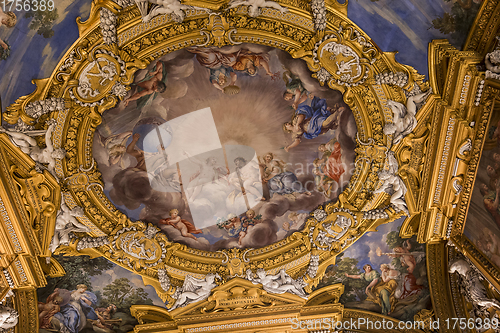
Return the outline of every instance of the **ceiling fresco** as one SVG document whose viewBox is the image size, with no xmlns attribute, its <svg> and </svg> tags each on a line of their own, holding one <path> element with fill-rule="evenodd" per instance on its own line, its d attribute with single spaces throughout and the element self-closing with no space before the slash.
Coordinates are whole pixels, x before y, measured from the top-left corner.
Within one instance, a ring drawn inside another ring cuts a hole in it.
<svg viewBox="0 0 500 333">
<path fill-rule="evenodd" d="M 149 332 L 159 329 L 169 332 L 228 331 L 215 326 L 239 312 L 238 321 L 260 315 L 275 319 L 305 318 L 318 309 L 338 320 L 362 316 L 393 322 L 435 318 L 432 295 L 436 290 L 435 275 L 446 267 L 435 268 L 436 257 L 448 255 L 445 245 L 438 250 L 432 245 L 450 238 L 461 191 L 468 194 L 467 181 L 475 166 L 470 164 L 473 132 L 489 124 L 463 233 L 500 272 L 500 184 L 500 114 L 496 108 L 489 122 L 465 110 L 440 118 L 446 101 L 444 63 L 458 65 L 458 50 L 466 44 L 467 35 L 483 0 L 359 0 L 327 2 L 328 11 L 314 0 L 303 9 L 301 1 L 222 3 L 172 1 L 175 10 L 152 1 L 86 1 L 49 1 L 46 10 L 19 12 L 0 21 L 0 86 L 2 171 L 14 180 L 8 185 L 17 196 L 0 192 L 0 212 L 8 218 L 16 204 L 26 210 L 16 215 L 34 230 L 37 254 L 30 264 L 41 272 L 32 296 L 38 332 L 104 333 Z M 436 178 L 432 171 L 442 159 L 430 149 L 448 150 L 436 132 L 445 120 L 449 129 L 458 117 L 457 126 L 467 127 L 451 145 L 465 154 L 457 155 L 454 170 Z M 441 187 L 428 185 L 446 178 L 456 181 L 442 192 L 446 199 L 457 193 L 448 206 L 426 211 L 426 199 L 440 196 Z M 480 77 L 486 65 L 470 51 L 467 75 Z M 6 259 L 13 268 L 19 255 L 15 253 Z M 462 281 L 453 274 L 450 284 Z M 11 286 L 7 269 L 5 284 Z"/>
<path fill-rule="evenodd" d="M 129 217 L 158 225 L 171 239 L 198 249 L 215 250 L 234 247 L 257 248 L 271 244 L 304 227 L 306 213 L 325 202 L 335 200 L 347 184 L 354 168 L 356 127 L 354 117 L 338 92 L 320 86 L 307 69 L 305 62 L 293 59 L 283 51 L 247 44 L 230 48 L 193 48 L 172 53 L 155 61 L 146 69 L 138 72 L 134 81 L 135 86 L 117 107 L 106 112 L 95 134 L 93 153 L 103 177 L 106 192 L 113 203 L 122 209 Z M 164 93 L 149 87 L 157 82 L 166 82 Z"/>
</svg>

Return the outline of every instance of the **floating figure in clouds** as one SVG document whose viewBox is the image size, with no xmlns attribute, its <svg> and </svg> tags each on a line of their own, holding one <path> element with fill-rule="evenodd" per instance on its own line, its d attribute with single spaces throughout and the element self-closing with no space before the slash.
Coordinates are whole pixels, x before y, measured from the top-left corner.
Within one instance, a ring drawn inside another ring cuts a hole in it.
<svg viewBox="0 0 500 333">
<path fill-rule="evenodd" d="M 0 26 L 4 26 L 8 28 L 10 28 L 14 27 L 17 22 L 17 18 L 14 12 L 10 11 L 4 12 L 0 7 Z M 0 51 L 0 59 L 4 59 L 5 60 L 10 54 L 9 45 L 4 41 L 0 39 L 0 46 L 4 49 Z"/>
<path fill-rule="evenodd" d="M 131 101 L 137 100 L 137 108 L 141 109 L 151 102 L 156 98 L 158 94 L 164 92 L 166 89 L 166 85 L 167 75 L 165 63 L 159 59 L 155 65 L 152 70 L 147 72 L 146 76 L 138 82 L 133 84 L 136 88 L 134 93 L 123 102 L 126 108 Z"/>
<path fill-rule="evenodd" d="M 299 77 L 293 74 L 289 71 L 286 71 L 283 75 L 283 79 L 286 86 L 286 90 L 283 95 L 283 98 L 288 101 L 293 100 L 292 108 L 296 110 L 299 104 L 304 102 L 307 100 L 309 93 L 304 87 Z"/>
<path fill-rule="evenodd" d="M 220 229 L 225 228 L 228 233 L 230 237 L 238 238 L 238 243 L 240 246 L 243 239 L 247 235 L 248 222 L 245 227 L 240 219 L 237 215 L 230 213 L 225 220 L 221 219 L 218 220 L 217 224 Z"/>
<path fill-rule="evenodd" d="M 112 135 L 107 138 L 103 137 L 99 135 L 100 139 L 99 142 L 103 148 L 105 148 L 106 152 L 108 156 L 108 165 L 113 165 L 121 162 L 121 168 L 125 169 L 122 158 L 125 154 L 127 150 L 126 145 L 125 145 L 128 139 L 132 134 L 131 130 L 126 132 L 121 133 L 114 135 Z"/>
<path fill-rule="evenodd" d="M 306 139 L 313 139 L 329 131 L 330 130 L 337 129 L 341 114 L 346 110 L 345 107 L 336 107 L 333 109 L 328 108 L 325 100 L 314 96 L 311 101 L 310 105 L 304 103 L 300 103 L 291 122 L 283 123 L 283 130 L 287 133 L 291 133 L 293 141 L 291 144 L 284 148 L 286 152 L 300 144 L 302 137 Z"/>
<path fill-rule="evenodd" d="M 140 134 L 137 133 L 132 136 L 132 140 L 126 148 L 126 152 L 135 158 L 137 162 L 135 166 L 131 166 L 127 168 L 139 172 L 147 172 L 151 187 L 159 191 L 166 192 L 181 192 L 181 185 L 179 175 L 176 168 L 169 167 L 168 157 L 165 153 L 165 149 L 160 146 L 157 147 L 158 151 L 154 153 L 148 153 L 136 147 L 136 145 L 140 138 Z"/>
<path fill-rule="evenodd" d="M 258 67 L 264 68 L 266 72 L 266 75 L 270 76 L 272 80 L 276 79 L 280 73 L 278 72 L 274 73 L 270 71 L 269 63 L 270 57 L 268 53 L 255 53 L 250 51 L 246 49 L 241 49 L 237 54 L 236 62 L 232 66 L 233 70 L 244 72 L 252 76 L 256 76 L 258 73 Z"/>
<path fill-rule="evenodd" d="M 324 174 L 335 182 L 339 183 L 340 177 L 345 171 L 345 169 L 341 160 L 342 155 L 340 143 L 333 138 L 328 144 L 319 145 L 318 150 L 324 154 L 322 158 L 325 163 L 324 170 Z"/>
<path fill-rule="evenodd" d="M 259 156 L 260 165 L 262 172 L 262 181 L 267 184 L 270 194 L 271 199 L 274 194 L 287 195 L 294 195 L 298 193 L 304 193 L 311 196 L 311 193 L 305 189 L 293 172 L 286 171 L 286 166 L 284 162 L 274 158 L 273 153 L 268 153 L 263 157 L 263 161 L 261 161 Z"/>
<path fill-rule="evenodd" d="M 261 223 L 262 222 L 261 218 L 263 217 L 259 214 L 260 215 L 256 215 L 255 211 L 252 209 L 251 209 L 246 212 L 244 217 L 240 218 L 243 223 L 243 227 L 249 228 L 254 226 L 257 224 Z"/>
<path fill-rule="evenodd" d="M 234 186 L 237 189 L 230 193 L 229 198 L 233 203 L 235 198 L 243 194 L 247 194 L 248 193 L 263 201 L 267 200 L 263 196 L 262 185 L 259 165 L 254 161 L 247 162 L 245 158 L 241 157 L 237 157 L 234 161 L 236 168 L 235 172 L 230 175 L 229 180 L 230 184 Z M 235 193 L 240 192 L 237 194 Z"/>
<path fill-rule="evenodd" d="M 137 162 L 137 164 L 133 167 L 128 167 L 130 168 L 137 171 L 146 171 L 146 164 L 144 151 L 135 147 L 137 143 L 140 138 L 140 135 L 141 134 L 137 133 L 133 135 L 132 140 L 128 146 L 127 145 L 126 151 L 128 154 L 136 158 Z"/>
<path fill-rule="evenodd" d="M 219 90 L 226 93 L 232 91 L 233 95 L 237 90 L 239 93 L 239 89 L 236 85 L 237 76 L 232 67 L 236 63 L 237 57 L 236 53 L 223 53 L 218 50 L 209 48 L 188 48 L 187 50 L 192 53 L 196 54 L 197 61 L 203 66 L 209 69 L 210 73 L 209 79 L 212 85 Z"/>
<path fill-rule="evenodd" d="M 183 237 L 188 237 L 193 239 L 198 240 L 193 234 L 198 234 L 202 233 L 202 230 L 196 228 L 193 224 L 188 221 L 183 219 L 178 215 L 179 213 L 178 209 L 172 209 L 169 211 L 170 217 L 165 219 L 160 220 L 158 223 L 164 225 L 170 225 L 178 229 Z"/>
<path fill-rule="evenodd" d="M 192 163 L 198 164 L 199 168 L 199 171 L 191 177 L 188 187 L 193 187 L 193 188 L 190 194 L 186 189 L 186 196 L 189 201 L 194 201 L 198 196 L 202 190 L 204 185 L 208 183 L 212 183 L 222 178 L 226 178 L 228 176 L 229 172 L 227 168 L 223 166 L 219 166 L 216 157 L 209 157 L 204 162 L 195 157 L 190 156 L 187 152 L 184 153 Z"/>
<path fill-rule="evenodd" d="M 415 256 L 416 254 L 420 258 L 426 254 L 423 252 L 410 252 L 411 248 L 411 243 L 407 240 L 401 245 L 403 246 L 398 246 L 394 248 L 392 253 L 382 253 L 380 248 L 377 248 L 376 252 L 378 256 L 386 255 L 392 258 L 400 258 L 401 266 L 405 267 L 406 265 L 408 273 L 413 273 L 417 263 Z"/>
</svg>

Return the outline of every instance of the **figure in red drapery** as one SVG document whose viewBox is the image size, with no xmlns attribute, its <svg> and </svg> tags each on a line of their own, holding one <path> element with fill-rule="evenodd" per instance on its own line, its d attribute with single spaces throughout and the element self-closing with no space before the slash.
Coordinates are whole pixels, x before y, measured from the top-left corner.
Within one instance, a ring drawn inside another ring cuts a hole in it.
<svg viewBox="0 0 500 333">
<path fill-rule="evenodd" d="M 341 157 L 341 146 L 339 142 L 334 142 L 332 151 L 325 164 L 323 172 L 330 178 L 338 183 L 341 175 L 345 172 L 345 170 L 342 164 Z"/>
<path fill-rule="evenodd" d="M 197 234 L 202 233 L 202 230 L 196 228 L 193 224 L 186 220 L 182 219 L 178 214 L 179 213 L 177 209 L 173 209 L 169 211 L 171 216 L 170 218 L 163 219 L 159 221 L 159 224 L 170 225 L 174 227 L 180 231 L 182 236 L 191 238 L 197 241 L 197 238 L 191 234 Z"/>
</svg>

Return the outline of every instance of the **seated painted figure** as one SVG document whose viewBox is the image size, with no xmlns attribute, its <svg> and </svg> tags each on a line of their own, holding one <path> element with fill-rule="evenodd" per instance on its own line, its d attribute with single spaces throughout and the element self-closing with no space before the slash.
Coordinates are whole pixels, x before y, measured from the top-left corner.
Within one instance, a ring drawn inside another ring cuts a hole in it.
<svg viewBox="0 0 500 333">
<path fill-rule="evenodd" d="M 259 166 L 262 168 L 263 182 L 267 184 L 271 198 L 275 194 L 285 195 L 284 194 L 304 193 L 310 195 L 311 193 L 307 191 L 297 177 L 293 172 L 286 171 L 286 166 L 284 162 L 278 159 L 275 159 L 273 153 L 267 153 L 264 157 Z"/>
<path fill-rule="evenodd" d="M 87 291 L 87 286 L 82 284 L 77 286 L 77 290 L 71 291 L 63 289 L 56 289 L 54 292 L 59 294 L 62 298 L 64 300 L 60 308 L 60 311 L 54 315 L 53 320 L 55 319 L 59 322 L 53 326 L 60 326 L 60 331 L 75 333 L 77 333 L 83 329 L 87 323 L 87 319 L 95 320 L 99 319 L 93 308 L 97 302 L 97 297 L 94 293 Z"/>
</svg>

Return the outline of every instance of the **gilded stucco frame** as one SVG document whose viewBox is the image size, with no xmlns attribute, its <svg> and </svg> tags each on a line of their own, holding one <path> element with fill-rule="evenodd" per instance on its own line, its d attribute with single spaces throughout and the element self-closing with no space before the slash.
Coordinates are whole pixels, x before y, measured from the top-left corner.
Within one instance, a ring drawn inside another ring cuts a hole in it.
<svg viewBox="0 0 500 333">
<path fill-rule="evenodd" d="M 499 8 L 493 0 L 485 1 L 464 51 L 457 51 L 443 41 L 432 42 L 429 54 L 430 82 L 425 84 L 415 69 L 395 62 L 395 53 L 381 52 L 366 34 L 347 18 L 347 2 L 326 1 L 326 22 L 322 22 L 309 2 L 288 0 L 277 2 L 290 10 L 286 13 L 264 7 L 258 17 L 249 17 L 245 5 L 228 11 L 226 1 L 189 1 L 185 4 L 210 9 L 210 13 L 200 9 L 187 10 L 183 23 L 175 22 L 170 15 L 159 16 L 144 24 L 136 6 L 121 6 L 110 0 L 93 2 L 89 20 L 78 23 L 80 36 L 69 49 L 49 78 L 36 80 L 36 90 L 8 107 L 3 119 L 12 124 L 22 123 L 38 129 L 46 128 L 45 120 L 52 118 L 57 121 L 57 129 L 52 139 L 55 146 L 66 149 L 66 157 L 56 165 L 57 180 L 49 172 L 37 173 L 33 162 L 25 154 L 23 166 L 15 170 L 19 157 L 7 156 L 2 175 L 16 182 L 1 191 L 7 199 L 14 193 L 24 201 L 16 210 L 31 212 L 24 216 L 19 212 L 17 219 L 29 222 L 33 229 L 23 232 L 37 238 L 37 248 L 26 256 L 36 259 L 27 268 L 37 271 L 38 278 L 14 284 L 16 288 L 43 287 L 46 275 L 53 276 L 64 274 L 61 266 L 50 258 L 49 246 L 57 210 L 62 194 L 69 207 L 82 206 L 87 214 L 79 220 L 91 229 L 90 235 L 80 235 L 68 246 L 59 247 L 56 254 L 102 256 L 142 276 L 145 283 L 153 285 L 163 299 L 172 303 L 172 290 L 163 290 L 158 279 L 158 269 L 165 269 L 174 287 L 180 287 L 186 275 L 201 277 L 210 272 L 222 275 L 221 286 L 247 269 L 265 268 L 272 272 L 283 268 L 294 278 L 303 275 L 312 255 L 319 255 L 320 263 L 316 276 L 305 275 L 308 293 L 320 281 L 327 267 L 335 262 L 335 257 L 365 233 L 404 215 L 389 206 L 389 197 L 386 193 L 372 194 L 378 185 L 378 171 L 388 167 L 386 151 L 393 151 L 399 166 L 398 174 L 408 189 L 405 198 L 410 214 L 401 228 L 401 237 L 417 236 L 419 242 L 428 243 L 428 270 L 431 290 L 448 290 L 447 296 L 432 296 L 437 318 L 452 315 L 446 307 L 452 293 L 447 286 L 446 264 L 435 253 L 445 254 L 441 244 L 450 237 L 458 247 L 471 254 L 462 238 L 464 215 L 472 187 L 471 181 L 478 159 L 461 148 L 468 138 L 474 138 L 472 145 L 480 148 L 493 98 L 499 84 L 486 80 L 479 105 L 467 109 L 464 104 L 472 105 L 484 75 L 475 67 L 484 56 L 498 26 Z M 320 83 L 342 92 L 355 117 L 358 130 L 356 168 L 349 185 L 336 202 L 328 204 L 311 214 L 304 230 L 274 244 L 255 250 L 230 249 L 216 253 L 197 250 L 171 242 L 155 228 L 140 222 L 133 222 L 113 206 L 103 193 L 100 174 L 92 158 L 92 136 L 104 111 L 115 106 L 133 80 L 133 74 L 160 56 L 188 46 L 225 46 L 244 42 L 273 46 L 304 60 Z M 384 125 L 391 122 L 393 116 L 386 100 L 404 103 L 415 88 L 426 91 L 430 86 L 434 92 L 417 115 L 418 123 L 413 132 L 396 145 L 392 145 L 392 137 L 384 134 Z M 349 83 L 336 74 L 331 60 L 317 55 L 329 41 L 345 45 L 358 55 L 364 74 Z M 117 71 L 113 81 L 99 87 L 100 94 L 93 98 L 86 98 L 78 90 L 86 69 L 99 58 L 114 63 Z M 119 238 L 126 233 L 145 239 L 150 246 L 161 249 L 154 260 L 137 259 L 119 247 Z M 326 223 L 335 221 L 339 214 L 350 218 L 352 225 L 342 238 L 325 247 L 315 242 L 318 230 Z M 35 101 L 63 98 L 64 108 L 35 118 L 26 111 Z M 115 41 L 104 37 L 100 16 L 103 11 L 111 13 L 116 19 Z M 402 73 L 407 78 L 403 85 L 381 82 L 379 73 Z M 39 183 L 48 184 L 44 193 L 32 189 L 40 199 L 37 205 L 26 199 L 33 186 L 30 180 L 36 177 Z M 88 236 L 107 240 L 101 247 L 83 249 L 78 243 Z M 467 77 L 469 95 L 455 94 L 452 88 Z M 367 219 L 365 212 L 378 208 L 384 210 L 385 218 Z M 478 260 L 478 265 L 493 278 L 498 287 L 498 277 L 484 261 Z M 4 134 L 0 136 L 5 146 L 23 156 Z M 457 195 L 452 181 L 458 177 L 464 190 Z M 458 160 L 456 168 L 446 159 L 455 155 Z M 441 170 L 435 173 L 437 160 L 441 160 Z M 451 123 L 459 129 L 450 133 Z"/>
</svg>

